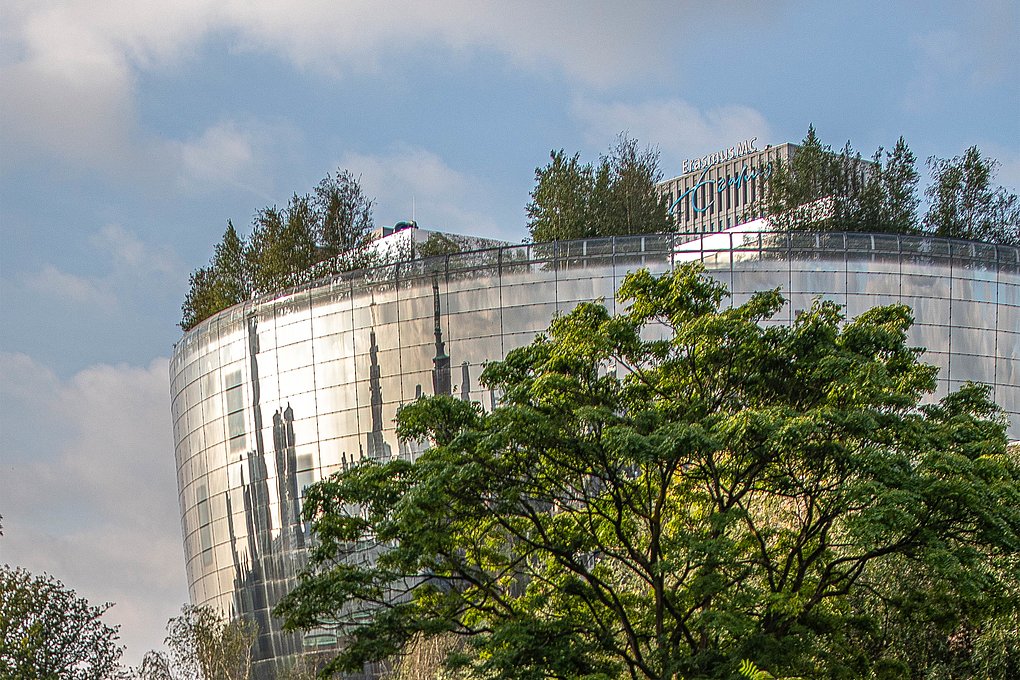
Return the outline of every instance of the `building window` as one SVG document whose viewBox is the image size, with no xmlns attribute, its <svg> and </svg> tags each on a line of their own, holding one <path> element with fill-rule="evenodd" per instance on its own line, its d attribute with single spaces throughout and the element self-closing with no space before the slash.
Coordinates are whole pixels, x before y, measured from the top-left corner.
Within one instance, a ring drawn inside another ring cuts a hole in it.
<svg viewBox="0 0 1020 680">
<path fill-rule="evenodd" d="M 237 369 L 226 374 L 224 379 L 227 419 L 227 436 L 229 443 L 229 448 L 232 453 L 244 450 L 246 445 L 245 430 L 243 378 L 241 369 Z"/>
<path fill-rule="evenodd" d="M 202 563 L 205 567 L 211 565 L 213 560 L 212 545 L 211 517 L 210 515 L 208 490 L 206 484 L 199 484 L 196 491 L 197 499 L 197 509 L 199 528 L 199 539 Z"/>
</svg>

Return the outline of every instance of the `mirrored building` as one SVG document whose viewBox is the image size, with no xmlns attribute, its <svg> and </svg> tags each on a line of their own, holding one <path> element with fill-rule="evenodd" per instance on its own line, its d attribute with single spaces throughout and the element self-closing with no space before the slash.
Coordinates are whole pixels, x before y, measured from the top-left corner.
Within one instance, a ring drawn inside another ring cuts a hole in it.
<svg viewBox="0 0 1020 680">
<path fill-rule="evenodd" d="M 848 233 L 728 232 L 695 236 L 663 235 L 509 246 L 383 266 L 328 279 L 236 305 L 197 325 L 177 343 L 170 365 L 173 426 L 188 581 L 192 602 L 256 620 L 260 631 L 255 651 L 257 677 L 272 678 L 281 664 L 334 647 L 343 632 L 328 627 L 299 634 L 282 632 L 270 610 L 295 585 L 312 537 L 300 514 L 304 487 L 364 459 L 414 458 L 420 445 L 396 440 L 393 421 L 398 408 L 422 395 L 447 394 L 492 408 L 500 398 L 478 383 L 482 366 L 531 341 L 558 314 L 566 313 L 581 301 L 602 300 L 611 307 L 624 274 L 642 267 L 658 273 L 696 259 L 731 290 L 733 304 L 743 303 L 754 291 L 780 287 L 789 301 L 773 323 L 788 323 L 818 297 L 836 301 L 851 318 L 876 305 L 901 302 L 912 307 L 916 320 L 909 342 L 927 348 L 925 360 L 939 367 L 938 398 L 969 380 L 987 383 L 1008 417 L 1010 437 L 1020 439 L 1020 249 L 927 237 Z"/>
</svg>

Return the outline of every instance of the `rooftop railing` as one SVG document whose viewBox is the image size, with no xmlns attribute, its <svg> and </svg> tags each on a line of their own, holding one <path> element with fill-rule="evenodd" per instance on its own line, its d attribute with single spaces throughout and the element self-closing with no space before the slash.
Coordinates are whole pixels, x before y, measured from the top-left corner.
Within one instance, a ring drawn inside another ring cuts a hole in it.
<svg viewBox="0 0 1020 680">
<path fill-rule="evenodd" d="M 445 278 L 518 274 L 527 272 L 606 266 L 637 268 L 654 264 L 672 267 L 683 262 L 703 261 L 710 270 L 763 260 L 821 260 L 866 261 L 988 270 L 1009 275 L 1020 275 L 1020 247 L 921 235 L 907 235 L 849 232 L 817 232 L 731 231 L 711 234 L 656 234 L 585 239 L 504 246 L 385 264 L 326 277 L 252 298 L 216 314 L 185 333 L 182 343 L 200 333 L 215 320 L 241 317 L 251 308 L 325 287 L 344 288 L 355 294 L 360 288 L 441 275 Z"/>
</svg>

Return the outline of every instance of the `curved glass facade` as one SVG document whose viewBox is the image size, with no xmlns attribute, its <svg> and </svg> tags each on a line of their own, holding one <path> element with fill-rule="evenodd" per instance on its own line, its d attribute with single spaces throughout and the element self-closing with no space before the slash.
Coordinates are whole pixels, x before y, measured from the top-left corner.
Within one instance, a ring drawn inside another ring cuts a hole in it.
<svg viewBox="0 0 1020 680">
<path fill-rule="evenodd" d="M 940 368 L 937 398 L 968 380 L 987 383 L 1010 420 L 1009 436 L 1020 439 L 1020 249 L 970 242 L 908 236 L 830 233 L 719 233 L 702 238 L 665 235 L 512 246 L 386 266 L 350 274 L 237 305 L 201 323 L 177 343 L 170 366 L 173 426 L 188 580 L 192 602 L 257 619 L 261 631 L 255 652 L 257 675 L 267 678 L 276 662 L 331 647 L 338 631 L 324 629 L 299 635 L 282 633 L 269 613 L 305 564 L 309 530 L 299 516 L 303 488 L 364 458 L 414 457 L 416 445 L 397 442 L 392 424 L 398 407 L 423 394 L 450 394 L 491 407 L 498 398 L 477 384 L 483 365 L 532 340 L 557 313 L 567 312 L 580 301 L 602 299 L 613 306 L 617 285 L 628 271 L 644 267 L 657 274 L 687 260 L 703 260 L 709 274 L 726 284 L 736 305 L 758 290 L 780 287 L 789 301 L 773 322 L 787 323 L 818 296 L 843 304 L 850 318 L 876 305 L 903 302 L 915 311 L 910 343 L 928 348 L 924 359 Z"/>
</svg>

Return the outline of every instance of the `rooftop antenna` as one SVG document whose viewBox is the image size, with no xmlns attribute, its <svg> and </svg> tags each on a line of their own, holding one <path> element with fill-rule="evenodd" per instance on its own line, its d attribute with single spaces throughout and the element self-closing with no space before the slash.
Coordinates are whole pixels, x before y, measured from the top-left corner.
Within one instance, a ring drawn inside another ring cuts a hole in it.
<svg viewBox="0 0 1020 680">
<path fill-rule="evenodd" d="M 412 222 L 415 222 L 415 198 L 413 194 L 412 195 Z"/>
</svg>

